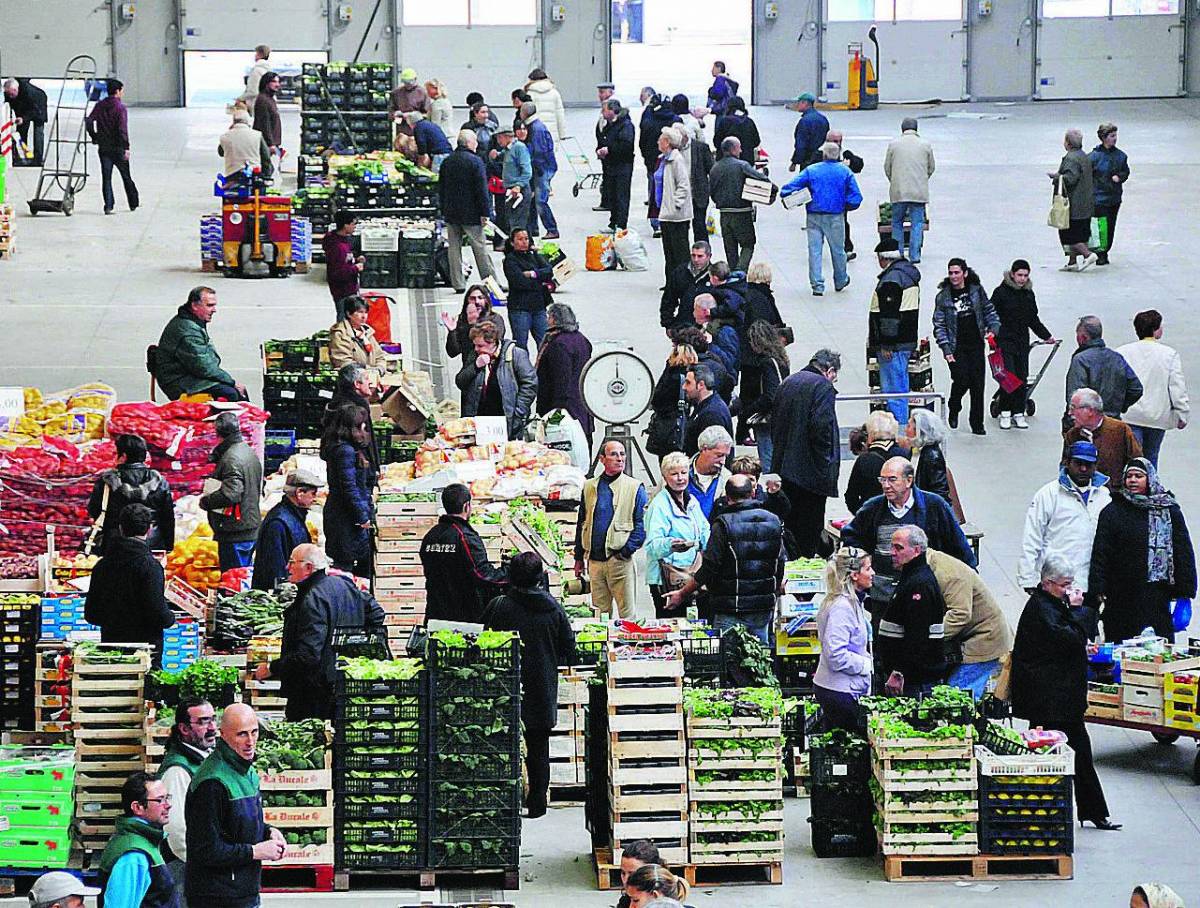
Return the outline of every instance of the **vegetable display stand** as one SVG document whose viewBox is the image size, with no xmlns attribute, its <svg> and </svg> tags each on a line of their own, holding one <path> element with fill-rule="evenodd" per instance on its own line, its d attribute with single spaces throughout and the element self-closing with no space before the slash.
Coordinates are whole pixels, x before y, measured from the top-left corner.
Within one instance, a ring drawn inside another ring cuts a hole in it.
<svg viewBox="0 0 1200 908">
<path fill-rule="evenodd" d="M 981 850 L 986 854 L 1069 855 L 1073 850 L 1073 793 L 1074 753 L 1065 743 L 1046 750 L 1022 755 L 998 755 L 983 747 L 976 748 L 980 782 L 981 820 Z"/>
<path fill-rule="evenodd" d="M 74 752 L 69 748 L 41 748 L 0 746 L 0 865 L 5 867 L 62 868 L 67 866 L 70 853 L 70 826 L 73 813 L 73 789 L 75 774 Z"/>
<path fill-rule="evenodd" d="M 329 730 L 317 719 L 299 723 L 272 723 L 268 728 L 276 737 L 269 741 L 261 736 L 256 761 L 260 766 L 260 789 L 263 799 L 264 821 L 280 830 L 287 842 L 284 858 L 271 866 L 281 869 L 314 866 L 334 866 L 334 827 L 332 754 L 328 747 Z"/>
<path fill-rule="evenodd" d="M 438 523 L 439 505 L 433 494 L 383 492 L 377 506 L 378 537 L 376 544 L 374 594 L 384 611 L 389 640 L 394 651 L 400 648 L 412 627 L 422 625 L 425 619 L 425 580 L 420 558 L 421 538 Z"/>
<path fill-rule="evenodd" d="M 76 828 L 84 852 L 101 852 L 114 831 L 115 819 L 121 815 L 121 788 L 129 773 L 145 769 L 145 677 L 151 663 L 150 650 L 142 644 L 112 644 L 94 645 L 85 643 L 75 646 L 73 653 L 71 711 L 77 757 L 75 784 Z"/>
</svg>

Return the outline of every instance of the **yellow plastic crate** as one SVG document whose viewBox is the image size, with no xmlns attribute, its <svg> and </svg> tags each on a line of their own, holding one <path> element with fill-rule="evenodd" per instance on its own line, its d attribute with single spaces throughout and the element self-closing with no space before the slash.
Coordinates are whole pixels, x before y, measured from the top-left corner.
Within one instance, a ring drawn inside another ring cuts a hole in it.
<svg viewBox="0 0 1200 908">
<path fill-rule="evenodd" d="M 780 655 L 815 655 L 821 653 L 821 645 L 819 639 L 815 636 L 791 636 L 783 631 L 776 631 L 776 653 Z"/>
</svg>

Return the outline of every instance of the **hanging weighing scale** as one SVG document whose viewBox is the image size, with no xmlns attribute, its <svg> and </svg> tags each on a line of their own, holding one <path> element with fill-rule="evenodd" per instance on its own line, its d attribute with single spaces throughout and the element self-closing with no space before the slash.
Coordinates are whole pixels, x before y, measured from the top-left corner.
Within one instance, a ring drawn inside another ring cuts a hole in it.
<svg viewBox="0 0 1200 908">
<path fill-rule="evenodd" d="M 583 401 L 589 412 L 604 425 L 603 437 L 589 468 L 589 476 L 593 473 L 606 443 L 611 440 L 622 442 L 626 451 L 626 473 L 634 475 L 634 451 L 645 471 L 649 486 L 658 486 L 658 478 L 636 436 L 636 421 L 649 408 L 655 383 L 654 375 L 644 360 L 630 350 L 614 349 L 597 354 L 585 365 L 580 378 L 580 390 Z"/>
</svg>

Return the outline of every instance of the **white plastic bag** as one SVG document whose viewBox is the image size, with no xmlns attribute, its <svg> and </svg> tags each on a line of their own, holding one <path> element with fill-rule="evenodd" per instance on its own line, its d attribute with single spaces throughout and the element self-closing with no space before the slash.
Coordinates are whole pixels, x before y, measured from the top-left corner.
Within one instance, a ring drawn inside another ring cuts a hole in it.
<svg viewBox="0 0 1200 908">
<path fill-rule="evenodd" d="M 632 229 L 618 231 L 613 238 L 613 246 L 619 265 L 628 271 L 646 271 L 648 267 L 648 255 L 644 245 L 638 233 Z"/>
<path fill-rule="evenodd" d="M 560 408 L 531 421 L 527 430 L 529 440 L 539 442 L 552 449 L 565 452 L 570 456 L 572 465 L 577 469 L 586 471 L 589 465 L 589 447 L 587 437 L 579 421 Z"/>
</svg>

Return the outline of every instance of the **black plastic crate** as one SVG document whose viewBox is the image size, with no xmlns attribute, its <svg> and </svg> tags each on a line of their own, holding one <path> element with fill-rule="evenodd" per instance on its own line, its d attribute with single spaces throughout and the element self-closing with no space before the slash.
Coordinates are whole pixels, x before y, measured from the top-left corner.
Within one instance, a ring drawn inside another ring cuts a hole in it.
<svg viewBox="0 0 1200 908">
<path fill-rule="evenodd" d="M 396 774 L 390 775 L 374 774 L 367 778 L 348 778 L 344 772 L 334 773 L 334 791 L 338 801 L 345 795 L 363 796 L 376 795 L 386 796 L 398 793 L 420 793 L 423 775 L 418 771 L 410 771 L 404 775 Z"/>
<path fill-rule="evenodd" d="M 996 732 L 989 721 L 984 720 L 977 724 L 977 743 L 995 754 L 1005 756 L 1016 756 L 1032 754 L 1033 750 L 1027 746 L 1015 742 L 1003 736 Z"/>
<path fill-rule="evenodd" d="M 342 824 L 339 835 L 344 844 L 363 844 L 382 845 L 416 843 L 421 839 L 421 822 L 414 820 L 402 820 L 357 823 L 353 821 Z"/>
<path fill-rule="evenodd" d="M 448 782 L 435 783 L 434 792 L 431 798 L 429 825 L 432 837 L 465 837 L 520 836 L 521 823 L 522 789 L 520 780 L 489 784 L 475 784 L 467 788 Z M 445 789 L 454 789 L 449 794 Z"/>
<path fill-rule="evenodd" d="M 812 849 L 818 858 L 859 857 L 873 857 L 877 847 L 877 840 L 875 828 L 869 820 L 865 822 L 814 819 L 810 817 Z"/>
<path fill-rule="evenodd" d="M 424 672 L 413 678 L 403 680 L 395 679 L 356 679 L 347 677 L 344 673 L 338 673 L 336 694 L 339 700 L 346 698 L 357 698 L 365 700 L 396 698 L 403 700 L 421 701 L 426 695 L 426 689 Z"/>
<path fill-rule="evenodd" d="M 349 700 L 340 700 L 336 702 L 335 726 L 340 726 L 346 723 L 359 721 L 420 722 L 423 714 L 420 701 L 407 700 L 397 703 L 367 702 L 356 702 Z"/>
<path fill-rule="evenodd" d="M 723 677 L 724 663 L 724 656 L 719 635 L 700 637 L 683 637 L 680 642 L 683 657 L 685 677 L 693 683 L 719 686 Z"/>
<path fill-rule="evenodd" d="M 448 646 L 431 636 L 428 649 L 428 665 L 434 702 L 442 696 L 491 696 L 502 693 L 516 696 L 520 689 L 520 640 L 514 637 L 505 647 L 484 650 L 474 646 L 462 648 Z M 475 670 L 467 678 L 460 672 L 453 671 L 467 668 Z"/>
<path fill-rule="evenodd" d="M 373 724 L 366 728 L 350 728 L 340 724 L 335 729 L 334 741 L 335 749 L 351 749 L 364 746 L 411 745 L 420 747 L 425 738 L 424 731 L 418 723 L 415 727 L 396 728 L 388 726 L 382 727 Z"/>
<path fill-rule="evenodd" d="M 399 843 L 395 846 L 397 850 L 389 851 L 354 852 L 343 842 L 337 841 L 335 851 L 336 866 L 341 869 L 356 870 L 376 870 L 381 871 L 419 869 L 424 868 L 427 863 L 424 854 L 423 842 Z M 411 849 L 407 852 L 398 851 L 401 847 Z M 359 845 L 358 847 L 379 847 L 377 846 Z"/>
<path fill-rule="evenodd" d="M 865 783 L 871 775 L 870 746 L 864 741 L 860 747 L 829 747 L 810 740 L 808 749 L 810 777 L 812 786 L 826 784 Z"/>
<path fill-rule="evenodd" d="M 1017 823 L 982 823 L 979 841 L 981 852 L 987 854 L 1061 855 L 1073 853 L 1073 822 L 1069 819 L 1065 822 L 1035 822 L 1024 821 Z"/>
<path fill-rule="evenodd" d="M 351 748 L 335 751 L 335 769 L 339 774 L 346 771 L 362 771 L 383 772 L 412 770 L 423 771 L 426 764 L 426 757 L 419 745 L 396 745 L 397 750 L 364 750 Z M 412 751 L 406 752 L 399 749 L 406 746 L 412 747 Z"/>
<path fill-rule="evenodd" d="M 585 824 L 590 833 L 593 846 L 606 846 L 611 844 L 611 811 L 610 807 L 611 787 L 608 781 L 610 761 L 606 685 L 601 683 L 589 683 L 587 687 L 589 699 L 585 712 L 586 733 L 585 738 Z"/>
<path fill-rule="evenodd" d="M 821 656 L 817 655 L 775 655 L 775 671 L 781 688 L 789 688 L 811 693 L 813 686 L 813 679 Z"/>
<path fill-rule="evenodd" d="M 602 640 L 576 642 L 575 648 L 576 652 L 575 666 L 595 666 L 604 660 L 607 642 Z"/>
<path fill-rule="evenodd" d="M 810 813 L 813 820 L 856 820 L 869 823 L 873 812 L 873 800 L 867 785 L 854 782 L 842 784 L 825 783 L 812 785 L 810 793 L 811 800 Z"/>
<path fill-rule="evenodd" d="M 994 776 L 979 774 L 979 792 L 981 808 L 986 804 L 995 804 L 1003 806 L 1019 806 L 1023 805 L 1036 806 L 1040 804 L 1057 804 L 1071 801 L 1073 789 L 1073 777 L 1068 775 L 1039 777 L 1023 776 Z M 1031 784 L 1027 780 L 1033 778 L 1043 778 L 1047 781 Z"/>
<path fill-rule="evenodd" d="M 499 869 L 516 869 L 519 863 L 520 836 L 504 837 L 459 837 L 431 840 L 429 844 L 429 864 L 430 868 Z"/>
<path fill-rule="evenodd" d="M 398 819 L 412 819 L 424 821 L 428 812 L 428 806 L 423 791 L 408 791 L 400 790 L 392 792 L 385 796 L 377 795 L 363 796 L 363 803 L 349 803 L 346 795 L 339 795 L 335 813 L 338 822 L 358 820 L 363 821 Z M 406 801 L 386 800 L 387 797 L 407 796 L 413 800 Z"/>
<path fill-rule="evenodd" d="M 488 753 L 433 753 L 430 757 L 430 771 L 431 785 L 443 781 L 455 781 L 463 783 L 482 783 L 511 780 L 521 776 L 521 763 L 519 747 L 514 747 L 510 752 L 497 751 Z"/>
</svg>

